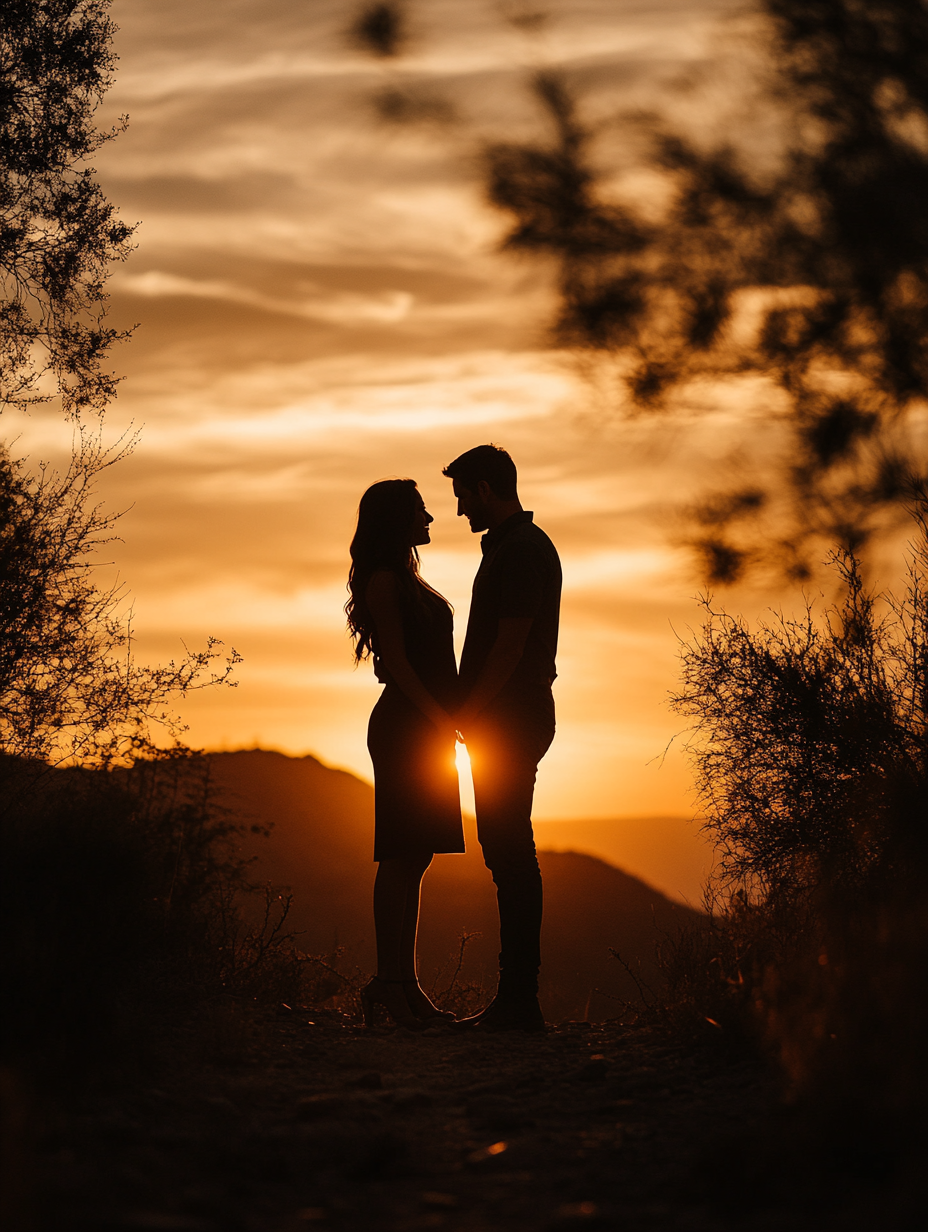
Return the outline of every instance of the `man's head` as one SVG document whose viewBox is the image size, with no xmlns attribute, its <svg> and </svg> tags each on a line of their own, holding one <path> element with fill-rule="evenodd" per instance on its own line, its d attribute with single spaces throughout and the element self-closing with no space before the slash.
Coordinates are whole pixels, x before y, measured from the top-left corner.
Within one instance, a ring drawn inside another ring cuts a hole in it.
<svg viewBox="0 0 928 1232">
<path fill-rule="evenodd" d="M 492 444 L 486 444 L 474 448 L 459 456 L 442 471 L 444 475 L 452 479 L 454 493 L 458 501 L 458 515 L 467 517 L 474 534 L 495 526 L 507 517 L 521 509 L 517 493 L 517 472 L 513 460 L 506 451 Z"/>
</svg>

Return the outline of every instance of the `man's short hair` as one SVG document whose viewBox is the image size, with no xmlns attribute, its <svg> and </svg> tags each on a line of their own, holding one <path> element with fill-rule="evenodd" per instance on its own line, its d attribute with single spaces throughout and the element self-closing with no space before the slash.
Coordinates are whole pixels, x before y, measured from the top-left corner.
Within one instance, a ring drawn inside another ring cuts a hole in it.
<svg viewBox="0 0 928 1232">
<path fill-rule="evenodd" d="M 517 472 L 515 464 L 507 451 L 493 444 L 485 444 L 473 448 L 461 455 L 444 468 L 443 475 L 457 481 L 469 491 L 476 492 L 480 480 L 485 480 L 495 495 L 502 500 L 513 500 L 517 495 Z"/>
</svg>

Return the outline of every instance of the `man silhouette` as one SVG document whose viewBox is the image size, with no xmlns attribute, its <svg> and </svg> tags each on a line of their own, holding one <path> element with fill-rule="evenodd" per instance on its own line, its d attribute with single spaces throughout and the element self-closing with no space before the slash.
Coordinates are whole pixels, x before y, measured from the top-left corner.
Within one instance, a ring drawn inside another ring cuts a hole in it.
<svg viewBox="0 0 928 1232">
<path fill-rule="evenodd" d="M 483 557 L 476 575 L 460 669 L 463 703 L 455 718 L 466 741 L 472 765 L 479 841 L 497 889 L 500 929 L 500 971 L 497 995 L 483 1012 L 457 1025 L 491 1031 L 545 1029 L 537 997 L 543 896 L 531 821 L 536 768 L 553 740 L 555 725 L 553 696 L 562 570 L 554 544 L 522 507 L 517 492 L 517 470 L 507 451 L 490 444 L 468 450 L 442 471 L 452 481 L 460 515 L 467 518 L 473 533 L 485 532 L 481 541 Z"/>
</svg>

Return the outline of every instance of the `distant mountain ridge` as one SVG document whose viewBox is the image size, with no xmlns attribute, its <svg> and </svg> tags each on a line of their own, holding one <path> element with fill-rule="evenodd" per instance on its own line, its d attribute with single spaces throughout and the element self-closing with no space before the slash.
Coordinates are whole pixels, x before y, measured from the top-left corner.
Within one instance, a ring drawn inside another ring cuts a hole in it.
<svg viewBox="0 0 928 1232">
<path fill-rule="evenodd" d="M 691 905 L 702 905 L 705 885 L 715 862 L 715 850 L 699 819 L 685 816 L 646 815 L 595 819 L 543 820 L 535 822 L 536 843 L 540 849 L 556 851 L 581 850 L 625 870 L 658 889 L 672 899 Z"/>
<path fill-rule="evenodd" d="M 373 789 L 349 772 L 328 768 L 312 756 L 296 758 L 260 749 L 208 754 L 212 779 L 223 803 L 240 821 L 270 827 L 270 837 L 248 832 L 241 837 L 241 852 L 254 858 L 254 879 L 291 887 L 294 897 L 291 919 L 307 951 L 325 954 L 342 945 L 346 960 L 367 972 L 374 968 L 371 892 L 376 867 L 372 861 Z M 638 994 L 633 980 L 610 954 L 610 946 L 650 984 L 660 980 L 653 956 L 656 939 L 702 917 L 638 879 L 593 856 L 574 852 L 539 852 L 546 893 L 541 994 L 549 1018 L 614 1017 L 619 1007 L 611 998 L 634 1000 Z M 447 969 L 462 930 L 481 933 L 468 947 L 464 975 L 493 983 L 498 945 L 495 891 L 471 825 L 467 834 L 467 854 L 437 856 L 423 883 L 420 963 L 423 982 L 429 984 L 440 969 Z"/>
</svg>

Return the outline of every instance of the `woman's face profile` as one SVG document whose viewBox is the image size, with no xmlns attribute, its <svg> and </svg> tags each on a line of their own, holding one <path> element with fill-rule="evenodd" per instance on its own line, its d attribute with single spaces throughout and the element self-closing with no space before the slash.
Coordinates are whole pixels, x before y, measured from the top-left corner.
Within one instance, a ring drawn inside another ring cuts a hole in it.
<svg viewBox="0 0 928 1232">
<path fill-rule="evenodd" d="M 410 545 L 415 547 L 430 544 L 430 525 L 434 519 L 428 512 L 420 494 L 416 492 L 417 506 L 412 522 Z"/>
</svg>

